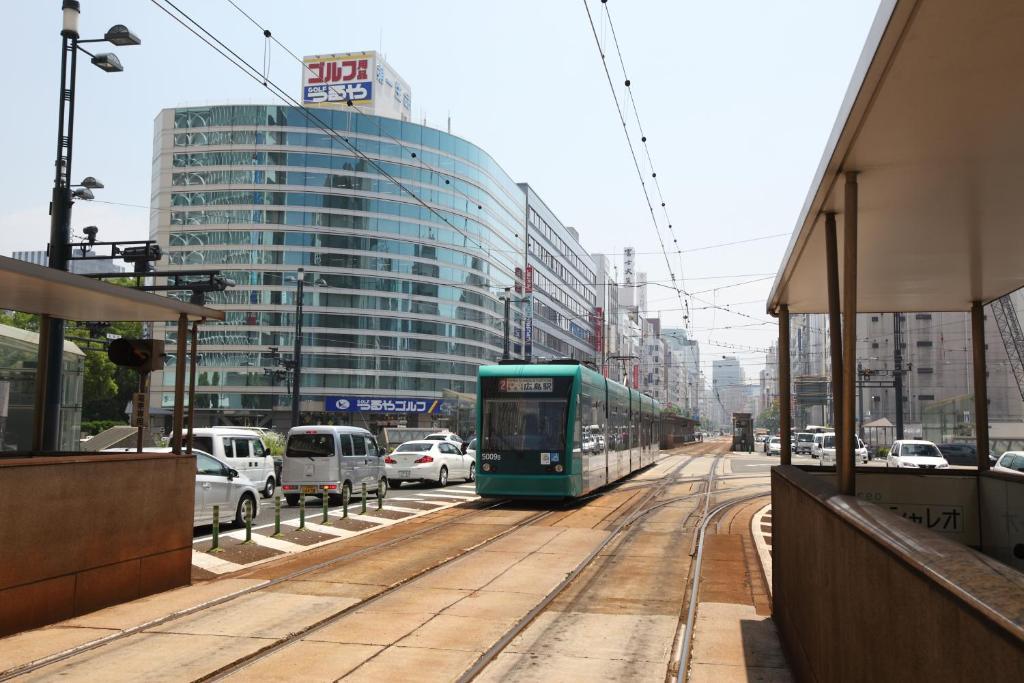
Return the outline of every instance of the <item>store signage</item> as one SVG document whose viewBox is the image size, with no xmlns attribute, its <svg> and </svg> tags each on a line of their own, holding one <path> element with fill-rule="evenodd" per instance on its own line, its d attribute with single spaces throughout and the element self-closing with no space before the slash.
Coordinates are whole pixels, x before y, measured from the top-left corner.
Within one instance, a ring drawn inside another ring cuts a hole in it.
<svg viewBox="0 0 1024 683">
<path fill-rule="evenodd" d="M 627 247 L 624 251 L 624 285 L 631 286 L 635 284 L 635 249 L 632 247 Z"/>
<path fill-rule="evenodd" d="M 345 396 L 330 396 L 325 398 L 325 412 L 365 413 L 415 413 L 436 414 L 447 410 L 446 401 L 435 399 L 409 398 L 392 398 Z"/>
<path fill-rule="evenodd" d="M 604 338 L 603 339 L 604 325 L 604 312 L 602 307 L 595 307 L 594 320 L 594 337 L 593 335 L 595 351 L 599 354 L 603 352 Z"/>
<path fill-rule="evenodd" d="M 519 267 L 515 267 L 515 292 L 520 295 L 523 291 L 523 269 Z"/>
<path fill-rule="evenodd" d="M 525 270 L 525 292 L 530 295 L 533 291 L 534 277 L 534 268 L 531 266 L 527 266 Z"/>
<path fill-rule="evenodd" d="M 553 378 L 504 378 L 499 381 L 499 391 L 510 393 L 549 393 L 553 391 Z"/>
<path fill-rule="evenodd" d="M 304 58 L 303 81 L 303 104 L 320 104 L 336 102 L 351 102 L 355 104 L 369 104 L 373 98 L 374 55 L 370 53 L 353 53 L 344 55 L 313 56 Z"/>
<path fill-rule="evenodd" d="M 639 371 L 640 369 L 639 364 L 633 366 L 633 389 L 639 389 Z"/>
</svg>

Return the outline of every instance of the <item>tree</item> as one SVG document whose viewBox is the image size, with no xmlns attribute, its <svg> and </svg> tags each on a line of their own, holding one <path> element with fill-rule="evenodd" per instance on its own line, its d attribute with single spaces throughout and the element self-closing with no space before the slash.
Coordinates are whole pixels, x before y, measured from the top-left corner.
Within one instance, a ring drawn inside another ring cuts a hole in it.
<svg viewBox="0 0 1024 683">
<path fill-rule="evenodd" d="M 770 406 L 761 411 L 757 417 L 756 426 L 768 429 L 772 434 L 779 430 L 780 419 L 779 414 L 779 404 L 776 399 Z"/>
</svg>

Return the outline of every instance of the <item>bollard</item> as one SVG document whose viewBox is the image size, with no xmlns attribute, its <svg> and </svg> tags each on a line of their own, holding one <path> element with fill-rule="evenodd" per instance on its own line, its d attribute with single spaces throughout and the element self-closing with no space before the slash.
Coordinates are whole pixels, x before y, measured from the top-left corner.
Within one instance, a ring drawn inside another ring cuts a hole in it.
<svg viewBox="0 0 1024 683">
<path fill-rule="evenodd" d="M 328 495 L 325 491 L 322 498 L 322 520 L 321 524 L 325 525 L 329 525 L 328 510 L 329 500 Z"/>
<path fill-rule="evenodd" d="M 275 495 L 275 530 L 273 536 L 276 537 L 281 537 L 281 495 Z"/>
<path fill-rule="evenodd" d="M 342 493 L 343 499 L 343 518 L 348 518 L 348 511 L 350 499 L 351 491 L 350 486 L 346 484 L 343 487 Z"/>
<path fill-rule="evenodd" d="M 246 535 L 244 544 L 249 544 L 253 543 L 252 538 L 252 528 L 253 504 L 251 503 L 245 506 L 245 517 Z"/>
<path fill-rule="evenodd" d="M 363 482 L 362 487 L 361 514 L 365 514 L 367 510 L 367 487 L 365 482 Z"/>
<path fill-rule="evenodd" d="M 299 529 L 305 529 L 305 495 L 300 495 L 299 504 Z"/>
<path fill-rule="evenodd" d="M 212 544 L 209 552 L 213 553 L 222 552 L 222 550 L 219 546 L 219 505 L 214 505 L 213 508 L 212 533 Z"/>
<path fill-rule="evenodd" d="M 384 494 L 383 487 L 378 483 L 377 494 L 377 510 L 382 510 L 383 504 Z"/>
</svg>

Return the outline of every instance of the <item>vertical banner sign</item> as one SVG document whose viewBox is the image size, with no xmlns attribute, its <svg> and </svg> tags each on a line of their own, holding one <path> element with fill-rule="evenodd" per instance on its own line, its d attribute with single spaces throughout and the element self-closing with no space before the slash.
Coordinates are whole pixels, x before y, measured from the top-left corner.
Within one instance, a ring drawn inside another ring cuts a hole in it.
<svg viewBox="0 0 1024 683">
<path fill-rule="evenodd" d="M 515 291 L 518 295 L 523 293 L 523 269 L 519 267 L 515 267 Z"/>
<path fill-rule="evenodd" d="M 149 396 L 148 392 L 137 392 L 133 394 L 133 405 L 132 426 L 139 428 L 144 428 L 147 426 L 148 416 Z"/>
<path fill-rule="evenodd" d="M 604 313 L 602 307 L 595 307 L 594 320 L 594 340 L 595 352 L 599 354 L 603 353 L 603 349 L 604 341 L 603 337 L 604 327 Z"/>
<path fill-rule="evenodd" d="M 639 372 L 640 368 L 639 364 L 633 366 L 633 389 L 639 389 Z"/>
<path fill-rule="evenodd" d="M 526 359 L 532 358 L 533 321 L 534 310 L 532 293 L 527 293 L 525 301 L 526 307 L 524 325 L 524 337 L 525 355 Z M 528 269 L 529 273 L 532 269 Z"/>
<path fill-rule="evenodd" d="M 631 286 L 635 284 L 635 249 L 632 247 L 626 247 L 624 251 L 624 285 Z"/>
<path fill-rule="evenodd" d="M 527 265 L 525 272 L 525 290 L 526 294 L 532 294 L 533 290 L 534 272 L 534 267 Z"/>
</svg>

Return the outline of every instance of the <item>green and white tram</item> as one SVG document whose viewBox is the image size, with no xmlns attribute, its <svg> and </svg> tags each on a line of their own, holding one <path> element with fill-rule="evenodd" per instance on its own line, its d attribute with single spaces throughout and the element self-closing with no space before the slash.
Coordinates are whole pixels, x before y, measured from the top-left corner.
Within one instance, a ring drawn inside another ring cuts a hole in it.
<svg viewBox="0 0 1024 683">
<path fill-rule="evenodd" d="M 559 498 L 580 496 L 654 463 L 658 451 L 661 427 L 659 403 L 572 360 L 547 363 L 513 363 L 480 367 L 478 376 L 477 457 L 477 493 L 486 497 L 534 497 Z"/>
</svg>

